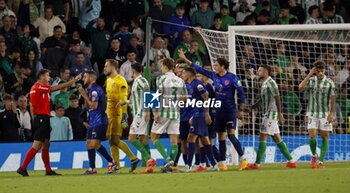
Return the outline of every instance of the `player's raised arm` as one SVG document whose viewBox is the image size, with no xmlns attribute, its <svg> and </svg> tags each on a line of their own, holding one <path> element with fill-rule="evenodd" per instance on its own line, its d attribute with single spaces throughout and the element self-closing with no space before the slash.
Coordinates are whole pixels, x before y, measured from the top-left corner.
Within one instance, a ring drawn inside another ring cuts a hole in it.
<svg viewBox="0 0 350 193">
<path fill-rule="evenodd" d="M 316 67 L 313 67 L 309 73 L 299 85 L 299 90 L 303 92 L 303 90 L 304 92 L 306 88 L 309 80 L 315 73 L 317 71 Z"/>
<path fill-rule="evenodd" d="M 209 71 L 196 64 L 192 63 L 193 62 L 188 59 L 187 59 L 182 49 L 180 49 L 178 50 L 179 56 L 179 58 L 181 58 L 185 60 L 186 62 L 186 64 L 191 65 L 198 73 L 203 74 L 203 75 L 208 77 L 209 78 L 213 79 L 213 77 L 215 74 L 215 72 Z"/>
<path fill-rule="evenodd" d="M 74 84 L 74 83 L 78 81 L 82 78 L 82 74 L 77 75 L 74 79 L 73 79 L 65 83 L 59 84 L 60 85 L 51 86 L 50 92 L 51 90 L 51 92 L 54 91 L 61 90 L 61 89 L 69 87 Z"/>
</svg>

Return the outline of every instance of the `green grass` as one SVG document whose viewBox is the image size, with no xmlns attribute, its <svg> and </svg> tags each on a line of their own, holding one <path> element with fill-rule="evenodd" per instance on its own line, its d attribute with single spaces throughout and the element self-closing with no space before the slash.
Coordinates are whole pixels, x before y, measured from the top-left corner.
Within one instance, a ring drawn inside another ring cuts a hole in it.
<svg viewBox="0 0 350 193">
<path fill-rule="evenodd" d="M 0 193 L 78 193 L 112 192 L 125 193 L 130 192 L 137 193 L 141 192 L 164 193 L 185 193 L 190 192 L 197 193 L 203 193 L 207 192 L 214 193 L 232 192 L 237 193 L 290 193 L 294 192 L 301 193 L 325 193 L 334 192 L 339 193 L 346 192 L 350 192 L 350 162 L 345 163 L 326 163 L 326 169 L 309 169 L 307 164 L 299 164 L 297 169 L 287 169 L 281 164 L 275 164 L 263 165 L 262 169 L 254 171 L 237 171 L 237 167 L 230 167 L 230 171 L 221 172 L 181 173 L 176 172 L 165 174 L 158 173 L 152 174 L 127 174 L 128 169 L 123 167 L 123 173 L 119 174 L 108 175 L 102 174 L 106 169 L 98 169 L 99 174 L 92 176 L 86 176 L 80 175 L 84 170 L 58 170 L 64 176 L 44 177 L 44 171 L 29 171 L 30 177 L 22 177 L 14 172 L 8 172 L 0 173 Z"/>
</svg>

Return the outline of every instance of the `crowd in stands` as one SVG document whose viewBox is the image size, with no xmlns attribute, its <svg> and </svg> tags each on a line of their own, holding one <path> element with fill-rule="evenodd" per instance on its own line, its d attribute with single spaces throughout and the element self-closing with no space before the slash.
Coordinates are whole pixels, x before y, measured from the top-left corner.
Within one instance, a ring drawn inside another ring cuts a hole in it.
<svg viewBox="0 0 350 193">
<path fill-rule="evenodd" d="M 303 1 L 291 0 L 6 0 L 0 0 L 0 109 L 0 142 L 31 141 L 31 115 L 28 102 L 28 94 L 36 79 L 36 73 L 44 68 L 51 70 L 52 85 L 60 84 L 85 71 L 93 69 L 99 74 L 98 83 L 103 87 L 106 77 L 102 74 L 106 58 L 119 61 L 119 73 L 132 85 L 131 64 L 138 62 L 146 64 L 145 52 L 149 51 L 152 75 L 155 77 L 161 74 L 160 68 L 162 59 L 170 57 L 177 61 L 179 48 L 184 50 L 188 59 L 202 66 L 211 62 L 203 39 L 197 32 L 185 26 L 192 26 L 221 31 L 227 31 L 229 25 L 255 25 L 278 24 L 282 25 L 295 24 L 350 23 L 350 0 L 307 0 Z M 302 123 L 303 96 L 297 91 L 297 84 L 311 68 L 312 60 L 305 61 L 309 58 L 322 58 L 326 61 L 339 89 L 337 100 L 340 114 L 344 121 L 339 124 L 339 132 L 346 132 L 350 107 L 349 89 L 350 81 L 350 57 L 348 44 L 338 49 L 327 48 L 325 56 L 307 56 L 313 53 L 306 50 L 295 53 L 282 42 L 277 45 L 275 56 L 266 62 L 274 67 L 273 77 L 278 80 L 282 96 L 289 103 L 284 106 L 287 114 L 291 116 L 289 125 L 297 129 Z M 88 116 L 77 88 L 81 82 L 72 87 L 51 93 L 52 109 L 51 128 L 51 140 L 83 140 L 88 126 Z M 240 68 L 237 73 L 244 83 L 247 95 L 254 93 L 256 88 L 249 85 L 255 78 L 256 66 L 260 64 L 258 53 L 259 45 L 245 44 L 243 54 L 237 64 Z M 151 17 L 154 21 L 152 25 L 152 41 L 151 50 L 145 50 L 145 26 L 147 17 Z M 241 115 L 243 127 L 251 122 L 243 119 L 248 116 L 244 111 Z M 277 78 L 281 76 L 293 76 L 289 79 Z"/>
</svg>

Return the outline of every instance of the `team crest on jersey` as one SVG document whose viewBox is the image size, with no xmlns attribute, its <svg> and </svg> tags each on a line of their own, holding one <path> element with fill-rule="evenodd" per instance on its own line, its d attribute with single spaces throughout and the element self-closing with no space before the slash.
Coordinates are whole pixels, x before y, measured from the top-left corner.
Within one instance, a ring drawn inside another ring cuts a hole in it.
<svg viewBox="0 0 350 193">
<path fill-rule="evenodd" d="M 230 81 L 229 80 L 225 80 L 224 82 L 225 86 L 229 85 Z"/>
<path fill-rule="evenodd" d="M 115 88 L 115 83 L 112 83 L 111 86 L 113 88 Z"/>
</svg>

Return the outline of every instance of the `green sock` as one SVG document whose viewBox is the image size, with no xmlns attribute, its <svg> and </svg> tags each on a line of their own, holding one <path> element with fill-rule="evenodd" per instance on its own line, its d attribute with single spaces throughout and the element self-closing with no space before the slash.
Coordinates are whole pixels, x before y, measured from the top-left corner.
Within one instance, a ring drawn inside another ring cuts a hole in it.
<svg viewBox="0 0 350 193">
<path fill-rule="evenodd" d="M 316 154 L 316 146 L 317 142 L 315 138 L 310 138 L 309 140 L 309 144 L 312 155 L 315 156 Z"/>
<path fill-rule="evenodd" d="M 147 162 L 149 159 L 145 158 L 145 157 L 142 153 L 142 166 L 146 166 Z M 148 153 L 151 158 L 150 149 L 150 148 L 148 144 L 147 145 L 143 144 L 143 145 Z"/>
<path fill-rule="evenodd" d="M 154 143 L 154 145 L 159 152 L 166 161 L 168 157 L 168 155 L 163 145 L 160 141 L 161 140 L 156 140 Z"/>
<path fill-rule="evenodd" d="M 258 164 L 260 164 L 263 156 L 264 156 L 266 149 L 266 142 L 259 142 L 259 145 L 256 159 L 255 163 Z"/>
<path fill-rule="evenodd" d="M 292 159 L 292 157 L 286 145 L 282 140 L 279 144 L 277 144 L 278 147 L 284 156 L 288 161 L 291 161 Z"/>
<path fill-rule="evenodd" d="M 148 160 L 149 158 L 150 160 L 150 156 L 144 146 L 139 140 L 136 139 L 131 142 L 134 147 L 139 151 L 140 151 L 143 157 Z"/>
<path fill-rule="evenodd" d="M 176 143 L 175 145 L 171 145 L 171 156 L 170 156 L 172 160 L 175 160 L 178 152 L 178 146 Z"/>
<path fill-rule="evenodd" d="M 319 160 L 322 162 L 323 162 L 326 155 L 326 153 L 328 149 L 328 140 L 322 140 L 321 149 L 320 156 Z"/>
</svg>

